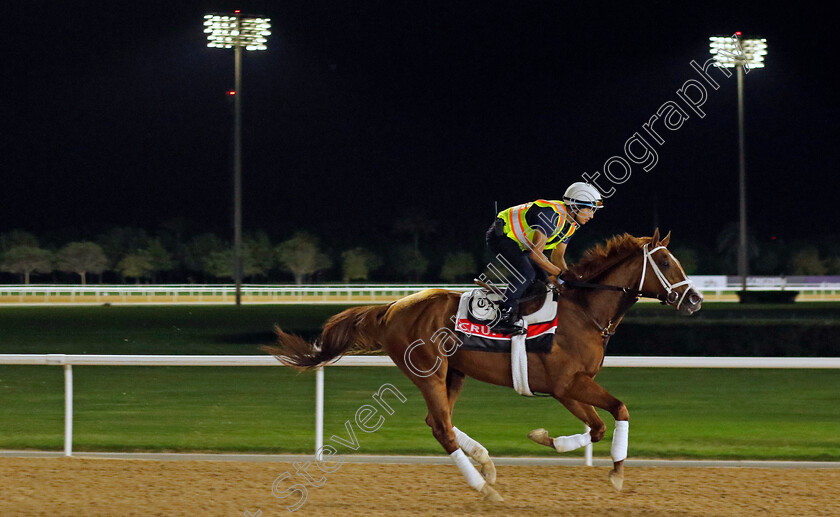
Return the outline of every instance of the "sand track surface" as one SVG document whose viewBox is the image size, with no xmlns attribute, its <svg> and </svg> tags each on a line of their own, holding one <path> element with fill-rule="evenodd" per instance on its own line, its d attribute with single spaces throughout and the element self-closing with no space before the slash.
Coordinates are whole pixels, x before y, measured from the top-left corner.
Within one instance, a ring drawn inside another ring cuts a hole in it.
<svg viewBox="0 0 840 517">
<path fill-rule="evenodd" d="M 325 474 L 313 465 L 307 470 L 322 487 L 309 486 L 306 501 L 293 514 L 285 508 L 299 500 L 299 492 L 283 499 L 273 496 L 272 485 L 277 478 L 287 472 L 292 476 L 276 486 L 278 494 L 296 482 L 309 483 L 296 475 L 291 463 L 253 463 L 249 462 L 116 460 L 61 458 L 0 458 L 0 516 L 218 516 L 415 516 L 452 515 L 508 517 L 534 515 L 729 516 L 767 515 L 840 516 L 840 469 L 627 467 L 624 491 L 616 494 L 607 480 L 607 467 L 546 467 L 498 466 L 497 488 L 505 499 L 505 503 L 485 503 L 466 484 L 455 466 L 343 464 L 334 472 Z"/>
</svg>

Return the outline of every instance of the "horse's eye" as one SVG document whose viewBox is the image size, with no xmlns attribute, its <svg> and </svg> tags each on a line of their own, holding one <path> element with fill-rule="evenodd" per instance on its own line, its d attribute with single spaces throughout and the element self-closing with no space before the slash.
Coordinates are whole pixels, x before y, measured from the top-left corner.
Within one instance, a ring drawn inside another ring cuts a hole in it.
<svg viewBox="0 0 840 517">
<path fill-rule="evenodd" d="M 662 261 L 661 266 L 664 269 L 668 269 L 670 266 L 670 261 L 666 260 Z"/>
</svg>

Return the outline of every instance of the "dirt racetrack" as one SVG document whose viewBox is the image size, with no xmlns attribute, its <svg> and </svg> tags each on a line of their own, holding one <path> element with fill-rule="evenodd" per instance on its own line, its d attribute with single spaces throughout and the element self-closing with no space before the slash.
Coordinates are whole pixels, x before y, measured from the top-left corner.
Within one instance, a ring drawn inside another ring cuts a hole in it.
<svg viewBox="0 0 840 517">
<path fill-rule="evenodd" d="M 93 516 L 285 516 L 335 516 L 342 515 L 387 516 L 424 516 L 451 515 L 516 517 L 530 515 L 746 516 L 793 516 L 840 515 L 840 469 L 689 468 L 669 467 L 628 467 L 624 491 L 616 494 L 607 480 L 607 467 L 537 467 L 499 466 L 497 488 L 505 498 L 505 503 L 483 503 L 453 466 L 344 464 L 335 472 L 328 474 L 321 488 L 309 488 L 307 501 L 293 514 L 285 508 L 298 500 L 297 494 L 282 500 L 272 495 L 272 482 L 285 472 L 296 473 L 292 464 L 213 461 L 179 461 L 1 458 L 0 463 L 0 516 Z M 291 477 L 279 485 L 278 492 L 291 486 Z M 324 474 L 312 467 L 309 472 L 318 479 Z"/>
</svg>

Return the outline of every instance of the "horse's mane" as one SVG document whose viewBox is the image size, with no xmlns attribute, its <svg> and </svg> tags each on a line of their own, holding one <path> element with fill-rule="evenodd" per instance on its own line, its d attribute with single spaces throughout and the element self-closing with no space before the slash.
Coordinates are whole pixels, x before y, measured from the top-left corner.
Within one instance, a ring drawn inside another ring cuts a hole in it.
<svg viewBox="0 0 840 517">
<path fill-rule="evenodd" d="M 642 247 L 649 237 L 635 237 L 625 232 L 624 234 L 616 235 L 607 240 L 604 244 L 598 244 L 586 251 L 580 261 L 569 269 L 570 271 L 579 278 L 588 280 L 604 270 L 607 264 L 620 257 L 624 257 Z"/>
</svg>

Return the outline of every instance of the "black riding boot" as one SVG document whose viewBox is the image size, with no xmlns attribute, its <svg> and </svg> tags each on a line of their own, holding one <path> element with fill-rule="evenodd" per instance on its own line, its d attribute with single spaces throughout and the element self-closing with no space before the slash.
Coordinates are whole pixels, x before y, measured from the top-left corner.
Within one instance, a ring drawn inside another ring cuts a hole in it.
<svg viewBox="0 0 840 517">
<path fill-rule="evenodd" d="M 524 333 L 525 329 L 521 326 L 516 324 L 517 316 L 517 312 L 515 308 L 511 307 L 500 308 L 501 316 L 499 319 L 491 328 L 495 333 L 514 336 Z"/>
</svg>

